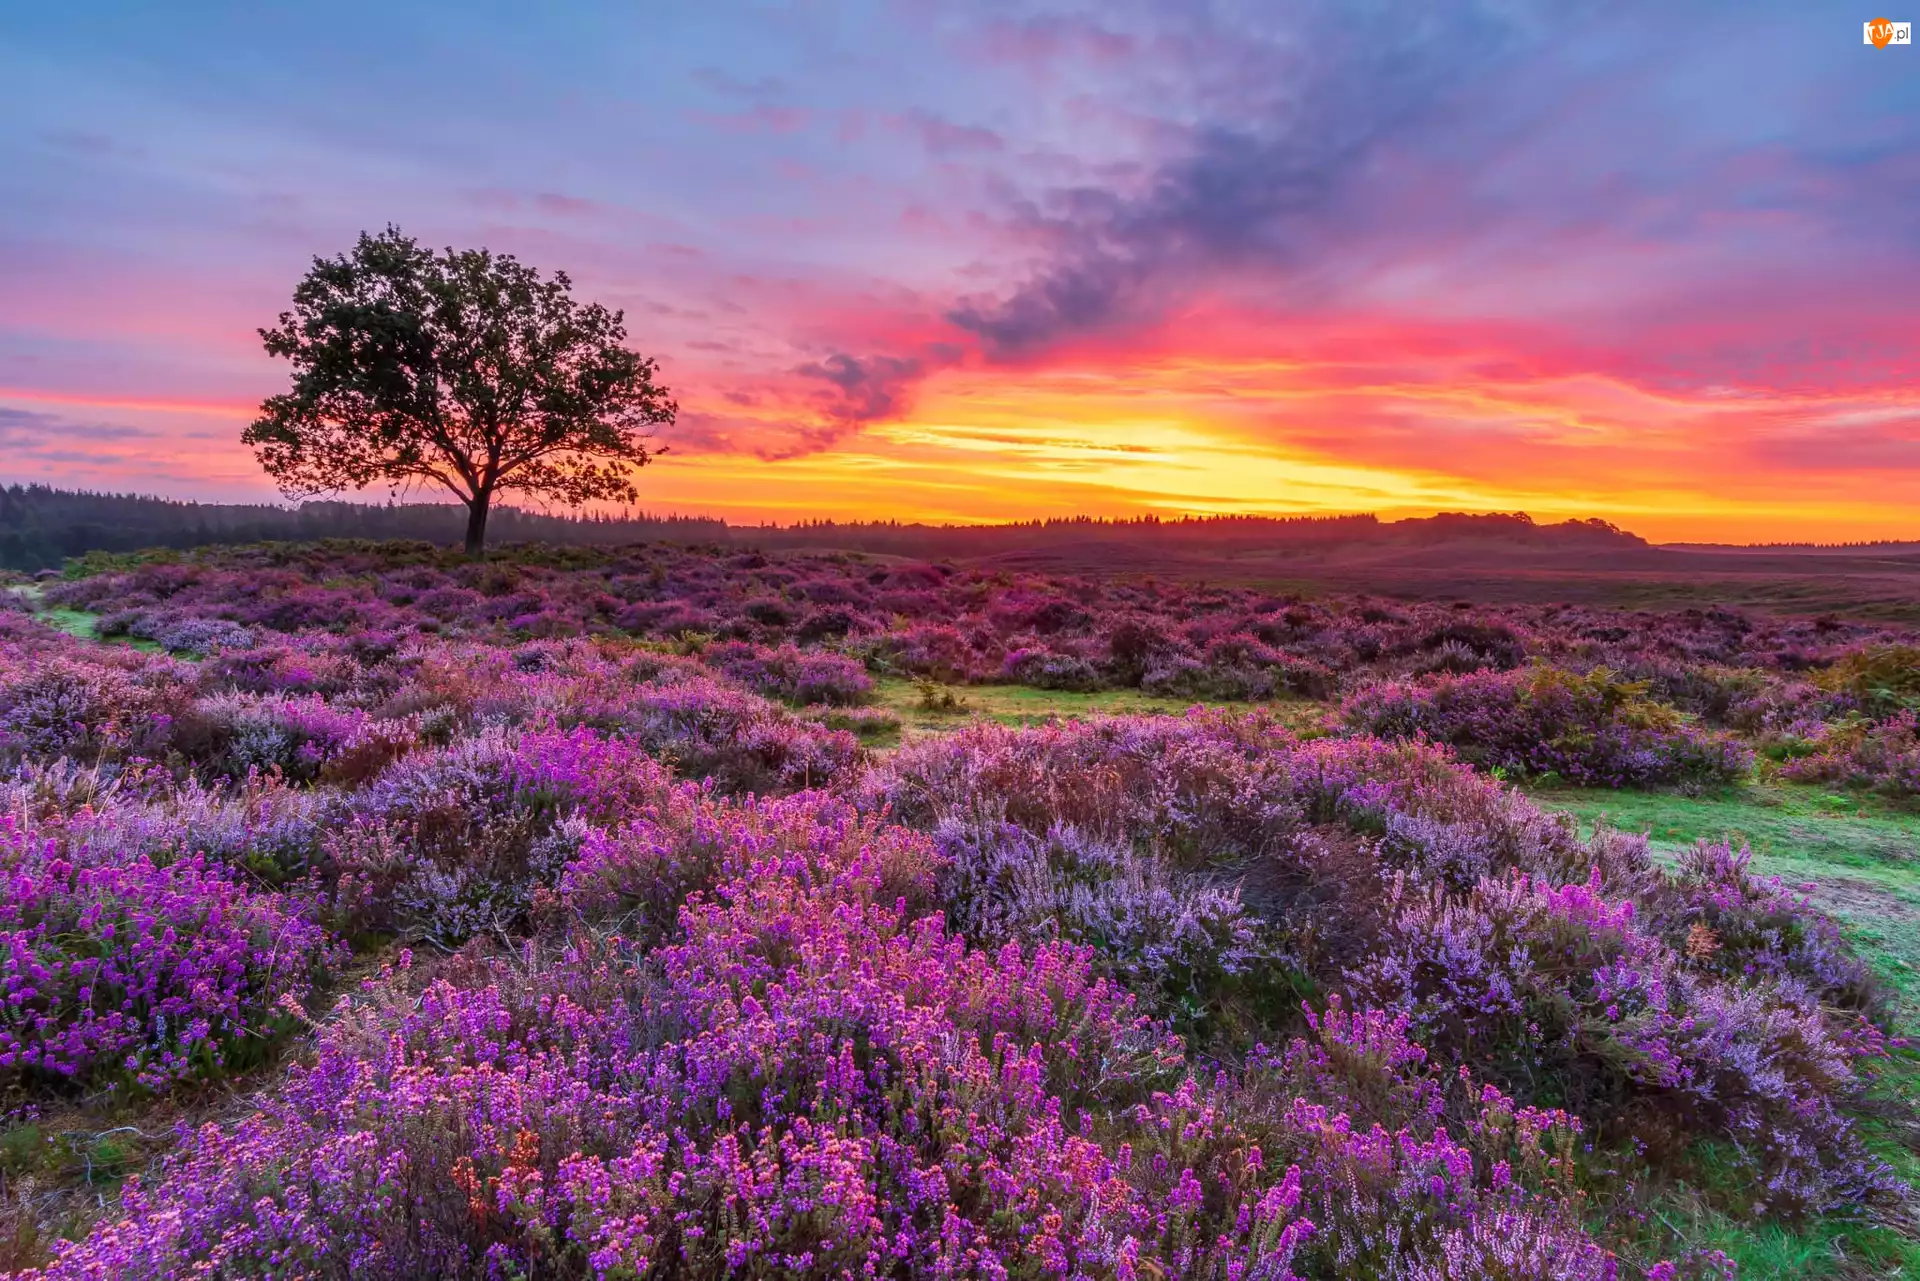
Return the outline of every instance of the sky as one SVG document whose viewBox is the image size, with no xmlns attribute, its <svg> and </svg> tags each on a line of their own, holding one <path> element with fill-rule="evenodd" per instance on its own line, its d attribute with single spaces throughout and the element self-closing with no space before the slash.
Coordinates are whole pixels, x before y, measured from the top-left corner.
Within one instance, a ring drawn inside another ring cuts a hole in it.
<svg viewBox="0 0 1920 1281">
<path fill-rule="evenodd" d="M 643 508 L 755 522 L 827 517 L 973 522 L 1069 514 L 1528 511 L 1540 520 L 1601 515 L 1652 538 L 1760 541 L 1920 538 L 1920 48 L 1868 47 L 1860 29 L 1880 12 L 1808 0 L 1573 3 L 1213 0 L 860 0 L 774 4 L 488 0 L 331 0 L 327 3 L 0 4 L 0 479 L 250 502 L 275 496 L 238 434 L 289 374 L 259 343 L 309 263 L 391 223 L 434 246 L 486 246 L 572 277 L 577 294 L 624 310 L 631 345 L 656 358 L 681 407 L 666 457 L 639 476 Z"/>
</svg>

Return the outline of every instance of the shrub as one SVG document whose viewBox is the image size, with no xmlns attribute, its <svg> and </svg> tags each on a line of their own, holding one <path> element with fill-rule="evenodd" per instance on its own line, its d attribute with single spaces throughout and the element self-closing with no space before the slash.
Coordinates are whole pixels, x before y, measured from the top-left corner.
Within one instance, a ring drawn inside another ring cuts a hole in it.
<svg viewBox="0 0 1920 1281">
<path fill-rule="evenodd" d="M 376 721 L 363 710 L 342 707 L 314 696 L 230 694 L 202 700 L 199 711 L 211 731 L 213 760 L 219 772 L 236 779 L 267 771 L 295 781 L 312 781 L 325 772 L 335 779 L 366 779 L 411 749 L 417 739 L 414 725 L 401 721 Z"/>
<path fill-rule="evenodd" d="M 1751 872 L 1749 851 L 1723 842 L 1701 842 L 1682 854 L 1677 869 L 1663 877 L 1652 895 L 1652 924 L 1665 942 L 1691 968 L 1730 979 L 1758 979 L 1799 985 L 1824 1006 L 1884 1019 L 1887 998 L 1865 963 L 1850 949 L 1837 925 L 1777 877 L 1761 877 Z"/>
<path fill-rule="evenodd" d="M 167 663 L 124 663 L 88 655 L 56 653 L 13 667 L 0 664 L 0 760 L 15 761 L 69 755 L 85 761 L 119 760 L 135 754 L 162 755 L 174 739 L 174 719 L 190 700 L 180 672 Z"/>
<path fill-rule="evenodd" d="M 1029 944 L 1060 939 L 1093 947 L 1103 969 L 1136 990 L 1153 992 L 1190 1020 L 1202 1016 L 1208 1003 L 1252 978 L 1256 968 L 1273 964 L 1255 920 L 1243 909 L 1236 891 L 1187 876 L 1128 841 L 1107 839 L 1062 826 L 1037 835 L 1008 823 L 968 823 L 951 817 L 934 828 L 934 844 L 944 863 L 939 886 L 949 924 L 972 941 L 991 946 L 1011 940 Z"/>
<path fill-rule="evenodd" d="M 1140 1102 L 1179 1056 L 1066 946 L 970 953 L 928 921 L 912 926 L 874 901 L 878 873 L 858 857 L 851 867 L 764 863 L 686 911 L 686 941 L 662 950 L 654 980 L 593 943 L 484 968 L 473 985 L 434 984 L 417 1001 L 378 986 L 323 1032 L 316 1067 L 291 1079 L 281 1100 L 230 1133 L 209 1128 L 169 1161 L 153 1188 L 130 1183 L 119 1220 L 59 1253 L 46 1276 L 78 1276 L 105 1267 L 131 1279 L 183 1272 L 352 1271 L 361 1276 L 642 1273 L 653 1267 L 697 1278 L 894 1267 L 913 1274 L 972 1269 L 1279 1277 L 1312 1227 L 1296 1218 L 1300 1177 L 1196 1133 L 1190 1160 L 1142 1159 L 1079 1134 L 1082 1111 Z M 1164 1144 L 1154 1123 L 1133 1122 L 1144 1143 Z M 965 1107 L 965 1123 L 927 1124 L 954 1108 Z"/>
<path fill-rule="evenodd" d="M 1021 647 L 1007 653 L 1002 661 L 1001 674 L 1007 680 L 1036 688 L 1091 692 L 1105 684 L 1101 673 L 1091 662 L 1077 655 L 1035 647 Z"/>
<path fill-rule="evenodd" d="M 1875 791 L 1900 799 L 1920 798 L 1920 713 L 1908 708 L 1878 722 L 1856 716 L 1816 730 L 1805 755 L 1789 760 L 1781 771 L 1789 778 L 1838 784 L 1852 788 Z"/>
<path fill-rule="evenodd" d="M 774 649 L 761 649 L 742 642 L 726 642 L 708 647 L 701 656 L 704 663 L 762 695 L 799 705 L 816 704 L 854 706 L 871 700 L 873 683 L 860 662 L 834 654 L 804 653 L 790 644 Z"/>
<path fill-rule="evenodd" d="M 229 650 L 245 650 L 257 643 L 253 630 L 225 619 L 202 617 L 182 617 L 141 614 L 124 627 L 125 634 L 155 641 L 169 652 L 202 655 Z"/>
<path fill-rule="evenodd" d="M 351 812 L 325 839 L 319 876 L 335 910 L 349 928 L 393 930 L 444 944 L 455 944 L 476 935 L 506 935 L 524 923 L 540 891 L 553 889 L 591 830 L 571 818 L 610 822 L 657 801 L 671 786 L 665 769 L 630 745 L 578 729 L 571 732 L 484 733 L 439 752 L 418 754 L 391 767 L 352 799 Z"/>
<path fill-rule="evenodd" d="M 864 707 L 842 708 L 825 707 L 809 709 L 806 716 L 829 729 L 849 732 L 863 743 L 896 737 L 901 731 L 902 722 L 896 713 L 882 707 Z"/>
<path fill-rule="evenodd" d="M 1670 707 L 1644 698 L 1644 685 L 1619 680 L 1603 667 L 1583 675 L 1539 665 L 1512 673 L 1488 672 L 1438 678 L 1429 682 L 1383 682 L 1364 687 L 1346 699 L 1342 714 L 1356 731 L 1390 737 L 1422 736 L 1451 746 L 1473 764 L 1531 775 L 1554 774 L 1578 784 L 1609 786 L 1720 782 L 1743 777 L 1752 765 L 1751 753 L 1729 739 L 1695 728 Z"/>
<path fill-rule="evenodd" d="M 0 816 L 0 870 L 9 884 L 0 915 L 0 1082 L 80 1086 L 125 1080 L 151 1091 L 257 1060 L 259 1041 L 279 1024 L 278 1003 L 304 996 L 312 979 L 336 957 L 321 929 L 276 894 L 254 891 L 202 855 L 159 864 L 144 855 L 122 861 L 110 850 L 25 831 Z"/>
<path fill-rule="evenodd" d="M 1754 1203 L 1783 1214 L 1816 1212 L 1883 1193 L 1892 1186 L 1890 1170 L 1866 1151 L 1835 1104 L 1856 1087 L 1854 1061 L 1864 1044 L 1833 1035 L 1816 1002 L 1789 988 L 1723 981 L 1682 965 L 1678 955 L 1640 925 L 1633 901 L 1606 899 L 1597 880 L 1563 887 L 1515 873 L 1484 880 L 1466 897 L 1394 886 L 1392 917 L 1376 954 L 1350 979 L 1357 999 L 1405 1014 L 1425 1045 L 1448 1059 L 1658 1147 L 1671 1133 L 1703 1130 L 1732 1140 L 1760 1178 Z"/>
<path fill-rule="evenodd" d="M 1867 644 L 1844 652 L 1816 679 L 1824 688 L 1851 695 L 1866 706 L 1883 712 L 1920 707 L 1920 643 Z"/>
</svg>

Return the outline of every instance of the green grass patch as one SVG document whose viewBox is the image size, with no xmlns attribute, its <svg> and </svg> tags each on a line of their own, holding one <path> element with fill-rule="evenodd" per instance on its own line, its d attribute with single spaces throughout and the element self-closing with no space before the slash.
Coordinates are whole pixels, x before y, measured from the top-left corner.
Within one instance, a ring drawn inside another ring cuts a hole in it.
<svg viewBox="0 0 1920 1281">
<path fill-rule="evenodd" d="M 162 652 L 163 647 L 152 640 L 121 636 L 103 638 L 97 633 L 98 614 L 67 608 L 40 609 L 35 615 L 38 620 L 52 627 L 81 639 L 105 645 L 123 646 L 142 651 L 155 653 Z"/>
<path fill-rule="evenodd" d="M 98 632 L 98 614 L 65 607 L 48 607 L 43 604 L 41 589 L 37 586 L 21 586 L 10 589 L 29 600 L 34 607 L 33 617 L 39 622 L 80 639 L 105 644 L 122 645 L 148 652 L 160 652 L 163 648 L 153 641 L 128 637 L 102 638 Z"/>
<path fill-rule="evenodd" d="M 876 703 L 899 716 L 905 737 L 947 732 L 981 718 L 1014 726 L 1041 724 L 1056 718 L 1068 719 L 1104 715 L 1179 714 L 1196 705 L 1195 700 L 1152 696 L 1135 689 L 1083 692 L 1037 689 L 1015 684 L 937 686 L 937 702 L 953 701 L 950 709 L 936 709 L 923 694 L 923 684 L 904 677 L 875 677 Z M 1285 701 L 1258 705 L 1303 730 L 1315 728 L 1324 708 L 1319 704 Z M 1238 703 L 1214 705 L 1250 708 L 1255 704 Z"/>
</svg>

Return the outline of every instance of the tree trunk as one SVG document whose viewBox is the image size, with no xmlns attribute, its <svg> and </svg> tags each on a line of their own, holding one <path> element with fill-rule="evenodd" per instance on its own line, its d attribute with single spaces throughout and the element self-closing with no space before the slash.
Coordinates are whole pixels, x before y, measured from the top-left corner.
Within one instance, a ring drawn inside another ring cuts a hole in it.
<svg viewBox="0 0 1920 1281">
<path fill-rule="evenodd" d="M 465 541 L 465 551 L 468 559 L 479 560 L 484 558 L 485 534 L 491 495 L 486 492 L 477 495 L 468 502 L 469 513 Z"/>
</svg>

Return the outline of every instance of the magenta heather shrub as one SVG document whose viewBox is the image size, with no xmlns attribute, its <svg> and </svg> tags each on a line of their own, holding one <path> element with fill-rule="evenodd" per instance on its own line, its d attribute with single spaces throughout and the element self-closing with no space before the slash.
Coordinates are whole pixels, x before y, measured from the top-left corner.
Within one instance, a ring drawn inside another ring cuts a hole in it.
<svg viewBox="0 0 1920 1281">
<path fill-rule="evenodd" d="M 870 701 L 873 683 L 860 662 L 843 656 L 823 653 L 804 653 L 790 644 L 772 649 L 758 648 L 742 641 L 716 643 L 702 651 L 701 662 L 761 695 L 799 705 L 820 704 L 851 706 Z"/>
<path fill-rule="evenodd" d="M 1470 763 L 1532 775 L 1555 774 L 1577 784 L 1609 786 L 1719 782 L 1744 777 L 1753 762 L 1751 752 L 1724 737 L 1700 730 L 1663 705 L 1644 699 L 1642 686 L 1615 680 L 1604 668 L 1580 676 L 1547 666 L 1512 672 L 1481 672 L 1420 682 L 1385 682 L 1364 687 L 1347 699 L 1342 712 L 1355 731 L 1387 737 L 1422 737 L 1454 747 Z"/>
<path fill-rule="evenodd" d="M 1138 679 L 1138 685 L 1144 692 L 1161 697 L 1189 698 L 1197 700 L 1213 697 L 1257 697 L 1270 691 L 1270 687 L 1264 683 L 1257 687 L 1230 686 L 1225 693 L 1217 682 L 1218 676 L 1197 659 L 1183 653 L 1169 653 L 1155 656 L 1149 660 Z"/>
<path fill-rule="evenodd" d="M 765 700 L 705 678 L 697 677 L 668 684 L 655 683 L 635 688 L 624 703 L 595 718 L 594 723 L 612 726 L 669 760 L 682 776 L 712 778 L 726 790 L 765 793 L 829 785 L 848 777 L 861 753 L 853 734 L 797 718 Z"/>
<path fill-rule="evenodd" d="M 752 863 L 776 859 L 788 867 L 837 867 L 865 861 L 878 870 L 883 900 L 923 906 L 933 898 L 932 878 L 941 858 L 924 836 L 859 815 L 847 802 L 815 792 L 742 804 L 716 796 L 710 787 L 685 782 L 665 791 L 617 826 L 589 828 L 560 880 L 556 896 L 566 909 L 588 920 L 617 919 L 625 936 L 656 941 L 673 931 L 681 907 L 691 894 L 713 890 L 721 881 L 744 875 Z"/>
<path fill-rule="evenodd" d="M 174 718 L 191 700 L 184 673 L 171 662 L 149 660 L 143 655 L 100 653 L 73 644 L 12 658 L 0 653 L 0 763 L 67 755 L 88 761 L 120 759 L 137 753 L 163 754 L 171 740 Z"/>
<path fill-rule="evenodd" d="M 1003 679 L 1037 688 L 1082 691 L 1098 689 L 1104 683 L 1100 672 L 1092 663 L 1076 654 L 1058 652 L 1046 647 L 1022 646 L 1008 652 L 1002 660 L 1001 675 Z"/>
<path fill-rule="evenodd" d="M 0 809 L 34 815 L 46 830 L 60 832 L 65 840 L 82 844 L 120 864 L 145 858 L 162 865 L 201 854 L 252 879 L 283 888 L 309 873 L 326 830 L 341 820 L 348 803 L 337 791 L 293 787 L 280 777 L 255 775 L 235 783 L 209 786 L 190 776 L 180 783 L 151 781 L 128 771 L 115 776 L 107 787 L 96 786 L 77 796 L 54 798 L 50 773 L 31 778 L 22 771 L 8 787 L 0 787 Z"/>
<path fill-rule="evenodd" d="M 1272 717 L 1197 710 L 1178 717 L 1104 718 L 1017 730 L 985 724 L 903 746 L 863 783 L 864 804 L 889 807 L 896 820 L 929 830 L 949 816 L 1010 822 L 1041 836 L 1062 825 L 1092 835 L 1147 843 L 1153 851 L 1188 869 L 1255 871 L 1261 864 L 1294 858 L 1302 837 L 1328 825 L 1365 836 L 1378 836 L 1395 813 L 1444 825 L 1477 825 L 1484 859 L 1531 870 L 1587 872 L 1594 851 L 1574 838 L 1571 823 L 1548 817 L 1515 793 L 1459 767 L 1446 752 L 1428 745 L 1360 739 L 1299 739 Z M 1417 839 L 1404 840 L 1405 857 L 1424 857 Z M 1442 851 L 1431 856 L 1439 862 L 1464 856 Z"/>
<path fill-rule="evenodd" d="M 884 662 L 900 672 L 952 683 L 986 680 L 998 670 L 1003 655 L 997 647 L 983 652 L 976 649 L 969 637 L 956 627 L 943 624 L 921 624 L 887 635 L 879 645 L 879 653 Z"/>
<path fill-rule="evenodd" d="M 210 753 L 220 772 L 238 779 L 253 773 L 273 773 L 292 780 L 311 781 L 327 770 L 348 771 L 355 777 L 369 777 L 385 764 L 412 749 L 416 739 L 415 725 L 404 721 L 375 721 L 366 711 L 329 702 L 316 696 L 229 694 L 202 699 L 197 710 L 214 738 Z"/>
<path fill-rule="evenodd" d="M 1591 1121 L 1623 1115 L 1651 1135 L 1660 1127 L 1737 1139 L 1764 1169 L 1767 1205 L 1794 1213 L 1880 1193 L 1887 1184 L 1834 1107 L 1858 1088 L 1855 1057 L 1875 1039 L 1825 1015 L 1817 998 L 1857 987 L 1856 1006 L 1871 1009 L 1870 988 L 1811 908 L 1780 903 L 1718 875 L 1711 889 L 1698 873 L 1670 882 L 1650 864 L 1642 841 L 1602 834 L 1587 842 L 1510 790 L 1462 769 L 1433 747 L 1362 740 L 1296 740 L 1262 718 L 1196 712 L 1182 718 L 1103 721 L 1016 731 L 983 726 L 900 749 L 866 784 L 865 803 L 930 832 L 949 865 L 949 910 L 966 929 L 1023 918 L 1025 931 L 1071 936 L 1103 895 L 1155 903 L 1163 927 L 1180 920 L 1180 876 L 1238 878 L 1254 941 L 1317 983 L 1408 1014 L 1417 1032 L 1449 1061 L 1470 1064 L 1506 1089 L 1573 1109 Z M 1726 975 L 1684 959 L 1659 931 L 1684 930 L 1710 905 L 1727 924 L 1741 969 Z M 1126 846 L 1155 858 L 1159 895 L 1132 879 Z M 1121 946 L 1104 963 L 1138 980 L 1153 974 Z M 1781 912 L 1807 918 L 1797 933 L 1779 928 Z"/>
<path fill-rule="evenodd" d="M 913 925 L 875 901 L 880 874 L 860 857 L 837 868 L 775 857 L 685 908 L 685 941 L 663 949 L 648 972 L 599 945 L 484 968 L 482 985 L 433 984 L 417 1001 L 378 983 L 329 1022 L 314 1063 L 231 1134 L 209 1129 L 168 1162 L 153 1189 L 130 1183 L 117 1221 L 59 1252 L 44 1276 L 164 1277 L 197 1268 L 225 1275 L 350 1272 L 359 1276 L 621 1275 L 760 1276 L 878 1272 L 1283 1278 L 1312 1225 L 1300 1218 L 1301 1176 L 1210 1134 L 1190 1085 L 1128 1123 L 1145 1148 L 1086 1136 L 1094 1114 L 1142 1101 L 1180 1056 L 1067 946 L 971 953 L 928 920 Z"/>
<path fill-rule="evenodd" d="M 230 692 L 269 694 L 314 694 L 329 698 L 350 697 L 391 675 L 369 670 L 365 655 L 354 653 L 358 646 L 329 637 L 301 637 L 290 641 L 239 651 L 225 651 L 209 656 L 197 666 L 198 687 L 207 693 Z"/>
<path fill-rule="evenodd" d="M 315 975 L 336 958 L 323 931 L 278 895 L 251 890 L 202 855 L 158 865 L 144 855 L 123 861 L 84 842 L 64 843 L 53 835 L 18 828 L 10 818 L 0 817 L 0 872 L 8 885 L 0 913 L 0 1081 L 12 1085 L 47 1082 L 77 1085 L 127 1080 L 152 1091 L 193 1076 L 212 1076 L 239 1052 L 243 1060 L 257 1054 L 258 1038 L 273 1028 L 279 1001 L 304 995 Z"/>
<path fill-rule="evenodd" d="M 143 613 L 128 621 L 124 629 L 126 635 L 154 641 L 171 653 L 201 655 L 230 650 L 246 650 L 257 642 L 251 629 L 225 619 L 205 617 L 177 617 L 162 613 Z"/>
<path fill-rule="evenodd" d="M 1654 924 L 1667 944 L 1693 968 L 1730 978 L 1764 979 L 1799 984 L 1824 1005 L 1884 1018 L 1886 995 L 1873 980 L 1869 967 L 1852 951 L 1835 922 L 1814 908 L 1805 894 L 1790 889 L 1777 877 L 1760 877 L 1750 870 L 1750 851 L 1733 849 L 1727 842 L 1701 842 L 1681 855 L 1679 865 L 1653 897 Z"/>
<path fill-rule="evenodd" d="M 1585 875 L 1596 866 L 1626 885 L 1653 879 L 1642 842 L 1578 841 L 1569 822 L 1547 817 L 1523 798 L 1456 765 L 1439 748 L 1367 740 L 1297 740 L 1268 717 L 1195 712 L 1179 717 L 1096 720 L 1019 731 L 983 725 L 901 747 L 864 782 L 863 804 L 932 834 L 948 865 L 942 895 L 952 920 L 984 940 L 1016 928 L 1024 939 L 1067 937 L 1090 941 L 1111 970 L 1147 985 L 1182 1029 L 1210 1043 L 1286 1025 L 1298 992 L 1337 983 L 1347 966 L 1361 961 L 1384 923 L 1386 872 L 1398 866 L 1429 880 L 1471 886 L 1483 872 L 1517 866 L 1542 873 Z"/>
<path fill-rule="evenodd" d="M 508 651 L 493 646 L 423 646 L 408 655 L 416 665 L 409 684 L 385 710 L 420 709 L 422 735 L 471 722 L 590 727 L 606 735 L 624 738 L 670 764 L 684 777 L 713 779 L 723 790 L 768 793 L 832 784 L 848 777 L 860 759 L 859 743 L 852 734 L 808 719 L 712 675 L 693 659 L 564 641 L 536 643 Z"/>
<path fill-rule="evenodd" d="M 868 706 L 841 708 L 824 705 L 817 705 L 802 712 L 804 718 L 824 726 L 829 729 L 850 732 L 860 741 L 891 739 L 899 735 L 902 729 L 901 717 L 886 707 Z"/>
<path fill-rule="evenodd" d="M 1227 1092 L 1221 1106 L 1276 1158 L 1295 1163 L 1302 1172 L 1303 1210 L 1317 1228 L 1301 1251 L 1302 1272 L 1308 1276 L 1408 1278 L 1582 1278 L 1611 1281 L 1621 1274 L 1615 1256 L 1589 1238 L 1580 1221 L 1584 1196 L 1574 1149 L 1583 1129 L 1578 1119 L 1556 1109 L 1520 1107 L 1491 1085 L 1474 1090 L 1469 1076 L 1446 1079 L 1428 1063 L 1427 1052 L 1407 1038 L 1407 1020 L 1370 1010 L 1347 1013 L 1335 997 L 1326 1011 L 1308 1015 L 1311 1031 L 1277 1055 L 1257 1047 L 1242 1082 Z M 1450 1097 L 1464 1123 L 1452 1131 L 1443 1123 Z"/>
<path fill-rule="evenodd" d="M 1678 954 L 1641 926 L 1634 901 L 1606 899 L 1596 874 L 1590 884 L 1556 887 L 1521 873 L 1484 880 L 1466 897 L 1394 886 L 1390 922 L 1372 959 L 1349 976 L 1356 999 L 1405 1014 L 1424 1043 L 1440 1055 L 1510 1083 L 1543 1088 L 1581 1114 L 1606 1121 L 1645 1141 L 1666 1131 L 1700 1131 L 1732 1139 L 1761 1178 L 1754 1202 L 1778 1213 L 1816 1213 L 1885 1192 L 1893 1186 L 1891 1171 L 1868 1154 L 1834 1104 L 1858 1087 L 1854 1060 L 1874 1043 L 1838 1036 L 1803 989 L 1726 981 L 1683 966 Z"/>
<path fill-rule="evenodd" d="M 970 939 L 988 945 L 1014 940 L 1030 943 L 1060 938 L 1094 947 L 1104 969 L 1130 986 L 1197 1009 L 1274 959 L 1265 954 L 1261 933 L 1232 888 L 1208 884 L 1139 849 L 1133 842 L 1099 837 L 1061 826 L 1037 835 L 1008 823 L 971 823 L 952 816 L 934 828 L 934 845 L 944 863 L 938 885 L 950 925 Z"/>
<path fill-rule="evenodd" d="M 570 732 L 484 733 L 439 752 L 416 754 L 391 767 L 352 799 L 350 814 L 325 837 L 318 875 L 335 910 L 352 928 L 393 930 L 447 944 L 518 929 L 543 890 L 551 890 L 587 839 L 591 823 L 612 822 L 662 797 L 672 785 L 663 767 L 630 744 L 579 728 Z"/>
</svg>

